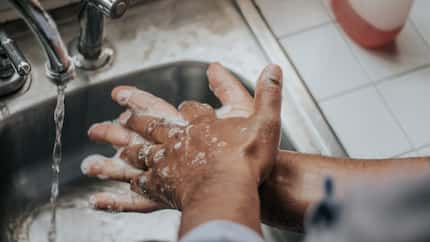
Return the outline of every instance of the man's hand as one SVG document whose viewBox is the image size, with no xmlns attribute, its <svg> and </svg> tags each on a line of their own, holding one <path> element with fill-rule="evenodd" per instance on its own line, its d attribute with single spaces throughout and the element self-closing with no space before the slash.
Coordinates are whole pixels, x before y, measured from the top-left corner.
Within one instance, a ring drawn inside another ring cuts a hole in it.
<svg viewBox="0 0 430 242">
<path fill-rule="evenodd" d="M 133 112 L 126 112 L 119 117 L 120 123 L 102 123 L 91 128 L 89 132 L 90 137 L 96 140 L 103 141 L 119 146 L 129 145 L 120 155 L 132 166 L 106 161 L 85 162 L 83 166 L 86 174 L 93 176 L 102 176 L 120 180 L 132 180 L 133 190 L 145 195 L 158 204 L 133 196 L 120 197 L 101 194 L 95 195 L 95 206 L 105 208 L 147 211 L 161 207 L 181 208 L 202 196 L 201 194 L 208 194 L 213 182 L 225 185 L 240 183 L 256 190 L 262 179 L 269 173 L 278 150 L 280 130 L 281 72 L 278 66 L 268 66 L 263 72 L 257 85 L 255 103 L 242 85 L 227 71 L 220 64 L 212 64 L 207 71 L 211 88 L 225 106 L 216 112 L 210 106 L 194 102 L 186 102 L 181 105 L 178 112 L 170 105 L 149 94 L 131 87 L 119 87 L 114 90 L 112 96 L 120 104 L 128 107 Z M 138 137 L 130 130 L 133 130 L 153 143 L 132 137 Z M 184 126 L 184 120 L 189 123 Z"/>
<path fill-rule="evenodd" d="M 218 118 L 223 119 L 231 117 L 249 117 L 254 111 L 254 101 L 252 97 L 239 81 L 227 70 L 221 64 L 214 63 L 209 66 L 207 72 L 210 88 L 219 99 L 223 105 L 221 108 L 215 111 Z M 151 94 L 133 87 L 125 86 L 116 87 L 112 92 L 112 96 L 113 100 L 122 105 L 128 105 L 133 107 L 133 109 L 146 110 L 159 117 L 180 122 L 184 122 L 183 118 L 176 108 L 163 100 Z M 139 134 L 125 127 L 125 121 L 129 116 L 129 110 L 120 115 L 117 122 L 107 122 L 97 123 L 91 126 L 88 132 L 89 138 L 95 141 L 111 144 L 121 152 L 125 147 L 138 144 L 142 144 L 144 140 Z M 124 161 L 115 157 L 111 158 L 95 155 L 87 158 L 82 164 L 83 173 L 89 176 L 107 179 L 116 180 L 123 182 L 128 182 L 144 171 L 125 163 Z M 91 197 L 91 202 L 96 208 L 123 211 L 148 212 L 165 207 L 141 196 L 137 196 L 131 192 L 124 191 L 119 194 L 100 192 Z M 126 100 L 120 93 L 134 92 L 132 96 Z"/>
</svg>

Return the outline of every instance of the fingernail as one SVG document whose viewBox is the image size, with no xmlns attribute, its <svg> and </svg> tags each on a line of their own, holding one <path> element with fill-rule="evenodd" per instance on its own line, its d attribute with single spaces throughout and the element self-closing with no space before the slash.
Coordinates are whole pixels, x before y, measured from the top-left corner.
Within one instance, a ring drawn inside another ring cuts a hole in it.
<svg viewBox="0 0 430 242">
<path fill-rule="evenodd" d="M 265 69 L 265 75 L 266 75 L 265 79 L 276 85 L 280 85 L 282 80 L 282 72 L 281 68 L 277 65 L 273 64 L 269 64 Z"/>
<path fill-rule="evenodd" d="M 91 195 L 88 201 L 90 207 L 95 208 L 97 208 L 97 199 L 95 195 Z"/>
<path fill-rule="evenodd" d="M 126 150 L 124 151 L 122 151 L 119 156 L 120 159 L 124 161 L 128 162 L 128 153 L 127 155 L 128 151 Z"/>
<path fill-rule="evenodd" d="M 97 175 L 97 178 L 101 180 L 105 180 L 109 179 L 109 176 L 101 174 Z M 99 169 L 99 166 L 96 166 L 97 169 Z"/>
<path fill-rule="evenodd" d="M 143 138 L 143 137 L 136 133 L 132 133 L 132 137 L 130 142 L 130 146 L 131 145 L 143 144 L 145 142 L 149 142 Z"/>
<path fill-rule="evenodd" d="M 87 132 L 87 135 L 90 136 L 91 134 L 92 133 L 93 133 L 95 128 L 101 125 L 112 124 L 112 121 L 105 121 L 100 123 L 96 123 L 92 125 L 91 125 Z M 102 133 L 105 131 L 100 132 Z"/>
<path fill-rule="evenodd" d="M 126 105 L 133 92 L 129 90 L 125 89 L 124 90 L 120 90 L 117 95 L 117 99 L 118 103 L 122 105 Z"/>
<path fill-rule="evenodd" d="M 97 167 L 100 162 L 100 161 L 104 159 L 104 157 L 100 155 L 90 155 L 82 161 L 81 166 L 82 167 L 80 167 L 83 174 L 88 175 L 91 169 L 97 168 Z"/>
<path fill-rule="evenodd" d="M 88 130 L 87 133 L 88 136 L 90 136 L 90 135 L 94 128 L 95 128 L 100 124 L 98 123 L 94 123 L 96 124 L 92 124 Z"/>
<path fill-rule="evenodd" d="M 127 111 L 121 114 L 119 118 L 119 123 L 124 126 L 126 125 L 132 114 L 133 113 L 129 110 L 127 110 Z"/>
</svg>

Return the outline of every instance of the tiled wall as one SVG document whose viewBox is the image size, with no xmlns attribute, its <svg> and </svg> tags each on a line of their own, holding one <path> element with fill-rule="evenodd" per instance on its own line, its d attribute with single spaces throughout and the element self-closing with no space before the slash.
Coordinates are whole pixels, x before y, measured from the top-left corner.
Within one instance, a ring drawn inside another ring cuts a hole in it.
<svg viewBox="0 0 430 242">
<path fill-rule="evenodd" d="M 430 154 L 430 0 L 416 0 L 407 23 L 397 39 L 395 46 L 384 50 L 370 50 L 364 49 L 352 42 L 337 24 L 329 7 L 329 0 L 255 0 L 271 28 L 293 62 L 332 127 L 350 156 L 375 158 L 426 155 Z"/>
</svg>

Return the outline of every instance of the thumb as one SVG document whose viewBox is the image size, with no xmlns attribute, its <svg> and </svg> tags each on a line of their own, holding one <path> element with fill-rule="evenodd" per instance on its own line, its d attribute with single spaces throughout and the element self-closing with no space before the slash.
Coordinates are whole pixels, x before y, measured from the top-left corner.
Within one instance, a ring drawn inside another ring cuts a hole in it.
<svg viewBox="0 0 430 242">
<path fill-rule="evenodd" d="M 282 69 L 277 65 L 271 64 L 266 66 L 262 72 L 257 83 L 255 93 L 254 115 L 259 125 L 265 125 L 275 122 L 279 122 L 280 118 L 281 103 L 282 97 Z"/>
</svg>

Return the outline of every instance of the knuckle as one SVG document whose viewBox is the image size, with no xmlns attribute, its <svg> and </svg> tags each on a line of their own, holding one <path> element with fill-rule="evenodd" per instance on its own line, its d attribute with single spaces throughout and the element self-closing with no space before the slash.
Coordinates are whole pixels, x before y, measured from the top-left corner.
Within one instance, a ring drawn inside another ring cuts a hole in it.
<svg viewBox="0 0 430 242">
<path fill-rule="evenodd" d="M 136 115 L 131 115 L 125 122 L 128 127 L 132 127 L 132 128 L 136 126 L 137 120 L 137 119 Z"/>
<path fill-rule="evenodd" d="M 194 101 L 186 100 L 188 101 L 184 101 L 178 106 L 178 110 L 181 111 L 183 111 L 188 109 L 195 105 L 197 103 Z"/>
<path fill-rule="evenodd" d="M 274 85 L 264 85 L 262 89 L 263 93 L 263 95 L 270 95 L 272 98 L 280 95 L 281 94 L 281 90 L 280 86 Z"/>
</svg>

